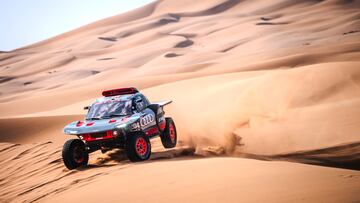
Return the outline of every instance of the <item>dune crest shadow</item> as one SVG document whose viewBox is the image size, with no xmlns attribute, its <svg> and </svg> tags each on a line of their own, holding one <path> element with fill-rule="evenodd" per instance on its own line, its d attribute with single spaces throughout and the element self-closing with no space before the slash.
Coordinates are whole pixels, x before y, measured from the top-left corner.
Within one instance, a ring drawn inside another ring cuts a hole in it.
<svg viewBox="0 0 360 203">
<path fill-rule="evenodd" d="M 241 157 L 261 160 L 272 161 L 284 161 L 295 162 L 314 165 L 355 170 L 360 170 L 360 142 L 356 142 L 352 143 L 347 143 L 339 145 L 318 149 L 302 151 L 281 154 L 273 155 L 261 155 L 245 153 L 238 153 L 237 156 Z"/>
</svg>

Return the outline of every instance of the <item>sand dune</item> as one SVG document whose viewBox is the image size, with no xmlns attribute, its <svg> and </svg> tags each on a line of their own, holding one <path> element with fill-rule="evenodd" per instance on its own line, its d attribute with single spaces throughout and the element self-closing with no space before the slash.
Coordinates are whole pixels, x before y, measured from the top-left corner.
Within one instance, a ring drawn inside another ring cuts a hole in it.
<svg viewBox="0 0 360 203">
<path fill-rule="evenodd" d="M 2 133 L 0 138 L 0 142 L 17 143 L 22 144 L 37 143 L 41 143 L 45 140 L 55 143 L 62 144 L 67 138 L 63 134 L 62 129 L 64 123 L 69 123 L 75 120 L 83 119 L 83 115 L 73 115 L 71 116 L 59 116 L 37 117 L 16 118 L 6 119 L 0 119 L 0 128 Z"/>
<path fill-rule="evenodd" d="M 130 163 L 122 151 L 112 151 L 103 155 L 99 153 L 93 156 L 88 167 L 73 171 L 64 169 L 61 157 L 61 146 L 50 142 L 22 145 L 6 143 L 2 143 L 0 147 L 1 154 L 0 161 L 5 167 L 1 168 L 2 177 L 1 182 L 3 188 L 0 192 L 3 201 L 10 200 L 17 202 L 30 202 L 39 201 L 48 202 L 71 201 L 83 199 L 92 202 L 102 201 L 104 197 L 98 194 L 107 194 L 107 201 L 132 201 L 139 202 L 146 199 L 151 202 L 166 202 L 171 201 L 180 202 L 190 200 L 216 202 L 221 201 L 234 202 L 238 200 L 258 202 L 263 201 L 277 202 L 282 201 L 320 201 L 351 202 L 357 195 L 359 172 L 355 171 L 297 164 L 285 162 L 272 162 L 235 158 L 213 158 L 205 158 L 203 153 L 198 155 L 193 149 L 185 147 L 164 151 L 157 140 L 153 140 L 154 152 L 149 162 L 136 164 Z M 287 156 L 287 160 L 297 160 Z M 151 186 L 154 190 L 147 190 Z M 139 187 L 142 192 L 138 194 Z"/>
<path fill-rule="evenodd" d="M 0 155 L 1 161 L 0 190 L 0 201 L 13 201 L 18 202 L 80 200 L 87 196 L 87 201 L 102 201 L 99 192 L 108 192 L 109 201 L 118 201 L 120 193 L 123 201 L 142 201 L 146 197 L 149 201 L 162 202 L 206 201 L 211 202 L 255 202 L 272 201 L 276 202 L 311 201 L 355 202 L 360 200 L 357 192 L 360 188 L 359 180 L 360 84 L 360 1 L 338 0 L 271 0 L 214 0 L 200 1 L 180 0 L 161 0 L 127 13 L 99 21 L 47 40 L 9 52 L 0 52 Z M 174 150 L 164 151 L 158 139 L 153 141 L 155 152 L 149 163 L 133 164 L 126 161 L 122 152 L 97 153 L 92 156 L 89 167 L 73 171 L 66 170 L 62 165 L 60 152 L 63 141 L 70 138 L 62 134 L 62 127 L 71 120 L 80 120 L 84 112 L 83 107 L 99 96 L 102 90 L 125 86 L 135 86 L 144 92 L 152 101 L 170 99 L 174 101 L 165 111 L 175 119 L 181 144 Z M 277 160 L 307 163 L 351 169 L 347 170 L 282 162 Z M 155 191 L 146 191 L 135 200 L 139 184 L 142 190 L 155 186 Z M 252 158 L 272 161 L 249 160 L 240 157 Z"/>
</svg>

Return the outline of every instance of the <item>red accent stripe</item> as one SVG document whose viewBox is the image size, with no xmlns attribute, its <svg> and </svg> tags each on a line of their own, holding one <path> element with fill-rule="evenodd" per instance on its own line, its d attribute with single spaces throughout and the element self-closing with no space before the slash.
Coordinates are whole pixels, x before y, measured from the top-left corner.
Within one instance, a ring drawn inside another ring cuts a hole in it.
<svg viewBox="0 0 360 203">
<path fill-rule="evenodd" d="M 147 135 L 152 135 L 158 132 L 158 128 L 156 127 L 157 126 L 153 127 L 149 129 L 144 133 Z"/>
<path fill-rule="evenodd" d="M 165 119 L 163 122 L 159 123 L 159 126 L 160 130 L 164 130 L 166 125 Z"/>
<path fill-rule="evenodd" d="M 76 125 L 78 127 L 82 126 L 84 123 L 83 121 L 78 121 Z"/>
</svg>

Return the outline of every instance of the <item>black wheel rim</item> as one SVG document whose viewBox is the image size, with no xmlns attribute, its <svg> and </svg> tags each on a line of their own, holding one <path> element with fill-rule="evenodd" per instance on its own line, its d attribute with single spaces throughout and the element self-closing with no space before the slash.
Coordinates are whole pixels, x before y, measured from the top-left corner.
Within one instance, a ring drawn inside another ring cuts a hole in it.
<svg viewBox="0 0 360 203">
<path fill-rule="evenodd" d="M 85 149 L 84 151 L 83 147 L 77 146 L 76 147 L 75 146 L 72 154 L 73 156 L 73 160 L 78 164 L 79 164 L 83 163 L 85 159 L 84 157 Z"/>
</svg>

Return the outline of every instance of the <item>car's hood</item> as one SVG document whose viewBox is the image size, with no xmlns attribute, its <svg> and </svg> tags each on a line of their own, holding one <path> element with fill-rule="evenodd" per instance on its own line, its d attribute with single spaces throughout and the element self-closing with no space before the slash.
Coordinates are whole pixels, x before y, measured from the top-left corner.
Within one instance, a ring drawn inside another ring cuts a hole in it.
<svg viewBox="0 0 360 203">
<path fill-rule="evenodd" d="M 115 117 L 114 117 L 110 119 L 92 120 L 80 121 L 75 121 L 71 123 L 64 127 L 64 133 L 67 134 L 71 134 L 75 135 L 91 133 L 102 132 L 116 129 L 118 125 L 127 126 L 122 124 L 128 124 L 132 123 L 138 119 L 140 115 L 131 115 L 133 116 Z"/>
</svg>

